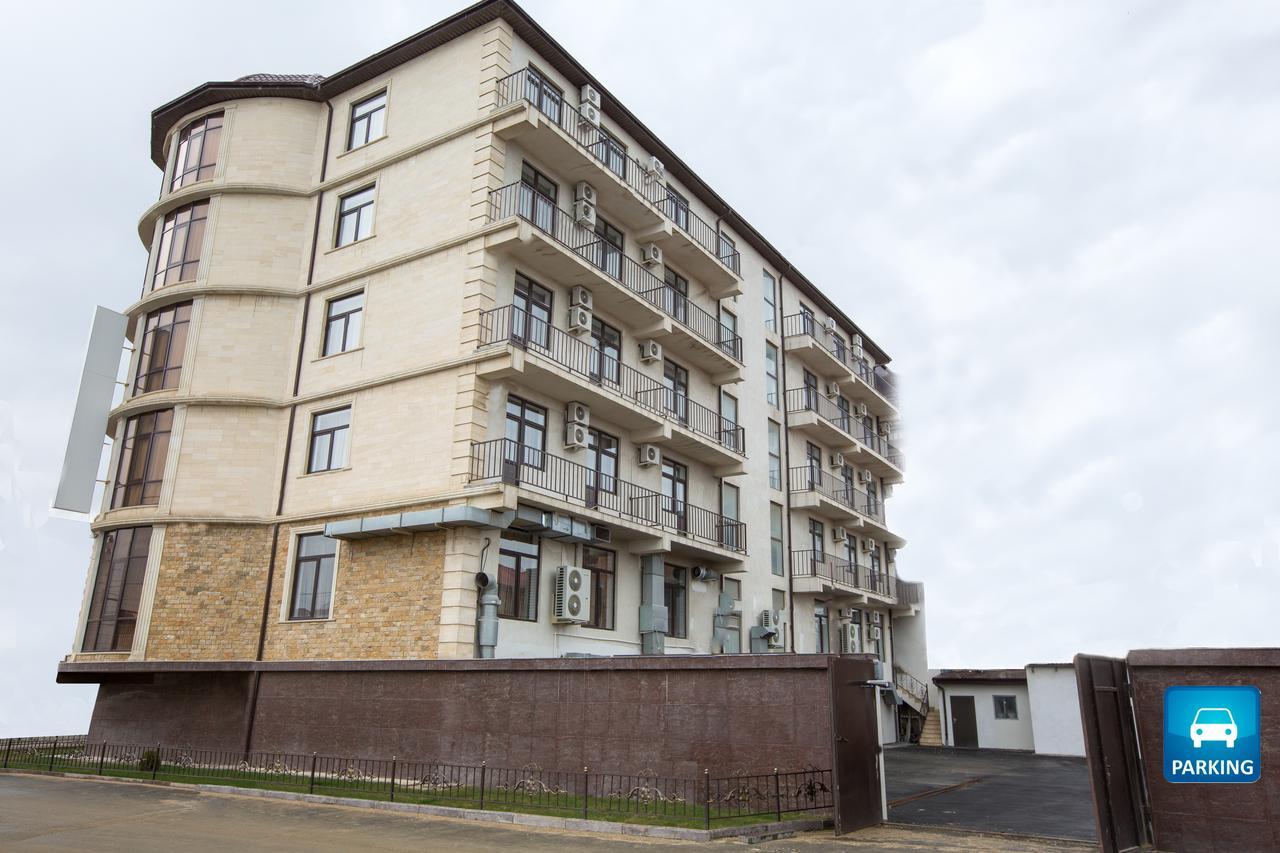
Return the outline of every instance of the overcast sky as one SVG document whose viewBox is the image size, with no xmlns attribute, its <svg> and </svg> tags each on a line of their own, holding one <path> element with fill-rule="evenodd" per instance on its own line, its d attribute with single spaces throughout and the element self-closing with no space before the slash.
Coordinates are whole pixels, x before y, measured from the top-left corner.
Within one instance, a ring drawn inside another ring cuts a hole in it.
<svg viewBox="0 0 1280 853">
<path fill-rule="evenodd" d="M 901 575 L 926 582 L 930 664 L 935 667 L 1011 666 L 1147 647 L 1280 645 L 1280 342 L 1280 5 L 1273 3 L 876 3 L 527 0 L 526 8 L 646 123 L 892 354 L 904 388 L 908 482 L 894 492 L 890 521 L 910 542 L 898 560 Z M 332 73 L 459 10 L 458 2 L 343 3 L 14 4 L 0 33 L 0 67 L 9 83 L 0 151 L 5 191 L 0 220 L 4 312 L 0 321 L 0 736 L 86 731 L 95 688 L 54 685 L 55 663 L 69 651 L 91 546 L 86 523 L 49 517 L 93 305 L 122 309 L 138 296 L 145 260 L 135 221 L 159 191 L 159 173 L 149 160 L 149 110 L 203 82 L 263 71 Z"/>
</svg>

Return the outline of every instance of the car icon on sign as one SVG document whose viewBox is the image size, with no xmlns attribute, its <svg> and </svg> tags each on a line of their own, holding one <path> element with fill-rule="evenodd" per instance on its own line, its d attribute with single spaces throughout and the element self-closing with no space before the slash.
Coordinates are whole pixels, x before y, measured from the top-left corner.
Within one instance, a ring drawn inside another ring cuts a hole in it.
<svg viewBox="0 0 1280 853">
<path fill-rule="evenodd" d="M 1190 727 L 1190 734 L 1194 747 L 1200 749 L 1204 741 L 1217 742 L 1225 742 L 1227 748 L 1234 748 L 1237 734 L 1237 728 L 1230 709 L 1224 708 L 1199 708 Z"/>
</svg>

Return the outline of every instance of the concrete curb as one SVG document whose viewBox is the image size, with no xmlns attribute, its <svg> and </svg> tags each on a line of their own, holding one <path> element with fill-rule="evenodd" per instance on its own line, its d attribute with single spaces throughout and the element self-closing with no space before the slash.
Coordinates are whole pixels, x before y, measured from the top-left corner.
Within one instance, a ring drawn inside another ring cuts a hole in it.
<svg viewBox="0 0 1280 853">
<path fill-rule="evenodd" d="M 821 829 L 832 825 L 830 819 L 818 818 L 715 828 L 711 830 L 614 822 L 609 821 L 428 805 L 300 793 L 220 785 L 128 778 L 22 768 L 0 769 L 0 773 L 58 777 L 79 780 L 176 788 L 210 793 L 397 812 L 510 825 L 698 842 L 740 837 L 758 838 Z"/>
</svg>

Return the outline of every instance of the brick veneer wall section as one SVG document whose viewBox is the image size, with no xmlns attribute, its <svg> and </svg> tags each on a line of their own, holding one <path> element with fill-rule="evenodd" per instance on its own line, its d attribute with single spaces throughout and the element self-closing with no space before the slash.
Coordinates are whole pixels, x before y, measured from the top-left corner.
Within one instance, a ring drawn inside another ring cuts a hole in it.
<svg viewBox="0 0 1280 853">
<path fill-rule="evenodd" d="M 246 672 L 160 673 L 149 683 L 116 682 L 100 684 L 89 730 L 89 741 L 148 746 L 159 744 L 168 746 L 236 750 L 243 748 L 250 674 Z"/>
<path fill-rule="evenodd" d="M 832 766 L 829 658 L 824 655 L 739 655 L 563 659 L 170 664 L 139 662 L 108 664 L 63 664 L 58 678 L 64 682 L 156 673 L 154 685 L 102 685 L 91 731 L 95 740 L 161 742 L 234 749 L 242 746 L 243 731 L 233 735 L 226 725 L 211 726 L 206 718 L 219 712 L 240 720 L 246 694 L 211 693 L 209 705 L 194 709 L 190 701 L 206 678 L 211 685 L 252 670 L 261 673 L 250 747 L 256 750 L 404 758 L 519 768 L 532 762 L 547 770 L 635 773 L 647 769 L 663 775 L 695 778 L 707 767 L 714 774 Z M 873 662 L 865 657 L 866 678 L 873 678 Z M 146 710 L 127 711 L 128 702 Z"/>
<path fill-rule="evenodd" d="M 1280 850 L 1280 649 L 1184 650 L 1131 651 L 1127 659 L 1134 695 L 1134 704 L 1157 849 L 1174 851 L 1231 851 L 1237 853 Z M 1250 685 L 1261 690 L 1262 776 L 1257 783 L 1243 785 L 1171 784 L 1163 776 L 1163 711 L 1165 687 L 1177 685 Z"/>
</svg>

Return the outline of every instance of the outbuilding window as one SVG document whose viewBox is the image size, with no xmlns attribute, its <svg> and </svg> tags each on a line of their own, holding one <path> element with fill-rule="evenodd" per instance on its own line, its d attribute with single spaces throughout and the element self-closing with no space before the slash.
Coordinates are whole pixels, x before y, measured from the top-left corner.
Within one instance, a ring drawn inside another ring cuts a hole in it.
<svg viewBox="0 0 1280 853">
<path fill-rule="evenodd" d="M 1003 719 L 1014 720 L 1018 719 L 1016 696 L 1008 695 L 993 695 L 994 713 L 995 719 Z"/>
</svg>

